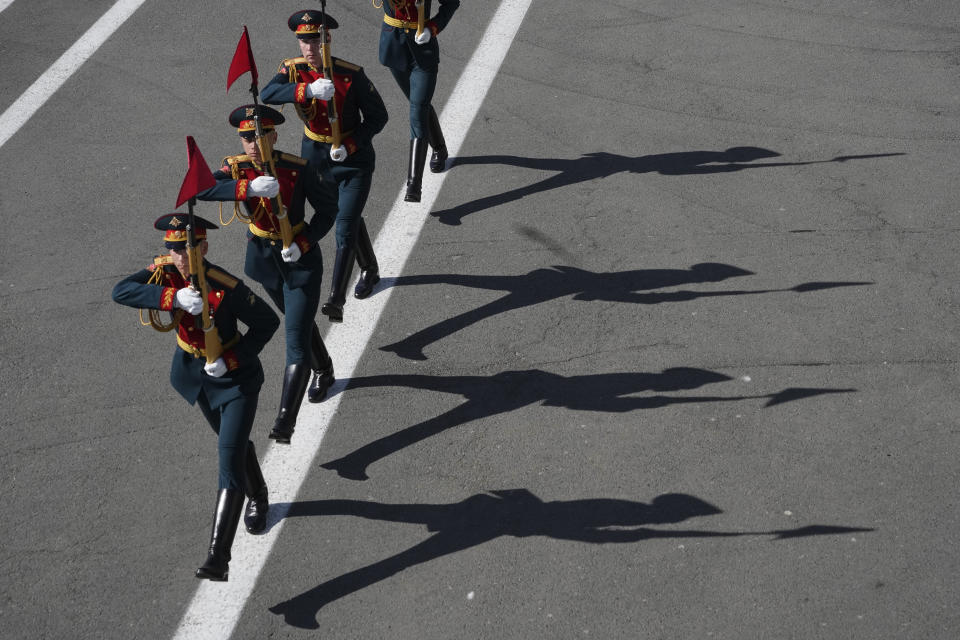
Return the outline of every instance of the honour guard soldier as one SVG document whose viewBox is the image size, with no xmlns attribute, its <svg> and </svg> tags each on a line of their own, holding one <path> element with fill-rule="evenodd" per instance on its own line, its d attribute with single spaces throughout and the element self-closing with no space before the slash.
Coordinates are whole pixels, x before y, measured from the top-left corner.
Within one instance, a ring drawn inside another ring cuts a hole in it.
<svg viewBox="0 0 960 640">
<path fill-rule="evenodd" d="M 379 46 L 379 61 L 388 68 L 410 104 L 410 143 L 408 173 L 406 185 L 405 202 L 420 202 L 423 173 L 428 143 L 433 150 L 430 162 L 430 170 L 436 174 L 444 170 L 448 154 L 438 117 L 431 103 L 437 82 L 439 62 L 439 48 L 436 37 L 446 26 L 460 4 L 459 0 L 439 0 L 439 9 L 436 15 L 430 20 L 430 0 L 380 0 L 380 5 L 374 0 L 374 6 L 383 8 L 384 14 Z"/>
<path fill-rule="evenodd" d="M 387 110 L 378 92 L 361 67 L 331 56 L 329 30 L 339 27 L 337 21 L 322 11 L 300 10 L 288 18 L 288 27 L 295 33 L 302 56 L 283 60 L 275 77 L 262 89 L 261 96 L 265 102 L 273 104 L 293 103 L 304 124 L 301 156 L 316 165 L 329 165 L 339 188 L 339 209 L 336 220 L 337 255 L 334 264 L 330 296 L 320 310 L 332 322 L 342 322 L 347 289 L 355 260 L 362 272 L 353 294 L 357 298 L 367 298 L 379 280 L 379 268 L 367 228 L 361 215 L 371 187 L 375 161 L 372 138 L 384 128 L 388 119 Z"/>
<path fill-rule="evenodd" d="M 286 364 L 279 410 L 270 438 L 289 445 L 305 390 L 311 402 L 321 402 L 334 381 L 333 365 L 315 321 L 320 302 L 323 262 L 318 242 L 333 225 L 337 208 L 337 192 L 332 177 L 319 166 L 307 166 L 306 160 L 272 149 L 277 137 L 276 126 L 284 122 L 284 116 L 271 107 L 249 104 L 231 111 L 229 122 L 239 133 L 243 154 L 225 157 L 222 168 L 213 173 L 217 185 L 196 195 L 201 200 L 235 201 L 234 214 L 247 224 L 247 245 L 244 272 L 261 284 L 284 317 L 286 341 Z M 256 137 L 255 114 L 259 119 L 262 133 L 272 158 L 264 158 Z M 305 219 L 305 201 L 310 203 L 315 212 L 308 224 Z M 289 236 L 284 247 L 284 230 Z M 247 213 L 241 212 L 240 202 Z M 286 216 L 277 215 L 280 209 Z"/>
<path fill-rule="evenodd" d="M 196 572 L 197 577 L 226 582 L 231 549 L 243 505 L 244 493 L 250 498 L 244 518 L 247 529 L 255 533 L 265 530 L 268 505 L 267 490 L 249 434 L 254 421 L 260 388 L 264 378 L 258 355 L 279 326 L 279 319 L 272 309 L 239 280 L 202 258 L 207 249 L 206 230 L 217 227 L 194 215 L 195 248 L 188 247 L 188 215 L 174 213 L 159 217 L 154 226 L 165 233 L 165 242 L 170 254 L 155 259 L 148 267 L 120 281 L 113 289 L 114 302 L 150 311 L 150 324 L 159 331 L 175 330 L 178 347 L 173 356 L 170 379 L 175 390 L 191 404 L 197 404 L 218 437 L 219 485 L 208 556 L 205 563 Z M 188 284 L 190 276 L 199 274 L 200 291 Z M 197 327 L 205 312 L 213 325 L 209 328 Z M 222 354 L 211 363 L 207 357 L 213 349 Z M 171 322 L 163 322 L 162 311 L 172 312 Z M 237 329 L 238 320 L 248 327 L 244 334 Z"/>
</svg>

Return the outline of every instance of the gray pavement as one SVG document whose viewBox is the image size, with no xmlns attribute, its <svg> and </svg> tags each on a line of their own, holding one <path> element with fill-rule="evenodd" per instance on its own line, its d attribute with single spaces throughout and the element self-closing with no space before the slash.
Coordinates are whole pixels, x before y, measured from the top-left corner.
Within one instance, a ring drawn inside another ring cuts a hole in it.
<svg viewBox="0 0 960 640">
<path fill-rule="evenodd" d="M 405 271 L 383 285 L 394 292 L 233 636 L 237 638 L 954 638 L 958 627 L 957 388 L 957 145 L 960 138 L 960 5 L 944 1 L 591 2 L 534 2 L 454 165 Z M 242 82 L 224 95 L 226 71 L 243 23 L 248 25 L 262 78 L 295 50 L 284 21 L 297 6 L 148 1 L 0 151 L 5 176 L 0 195 L 0 395 L 2 399 L 0 636 L 14 638 L 166 638 L 172 635 L 198 584 L 191 572 L 202 562 L 216 480 L 214 441 L 197 410 L 183 403 L 167 383 L 172 340 L 139 326 L 135 312 L 110 302 L 111 286 L 161 250 L 151 220 L 171 209 L 185 169 L 185 135 L 194 135 L 210 164 L 238 148 L 225 116 L 248 99 Z M 5 109 L 108 5 L 16 1 L 0 15 L 0 109 Z M 375 141 L 379 164 L 366 218 L 375 234 L 405 177 L 406 104 L 376 57 L 377 10 L 367 4 L 330 0 L 329 10 L 341 21 L 334 52 L 365 67 L 391 109 L 391 122 Z M 443 59 L 437 104 L 443 104 L 478 42 L 491 3 L 464 3 L 441 40 Z M 265 449 L 278 393 L 284 345 L 279 338 L 262 355 L 267 377 L 253 440 Z M 230 228 L 212 240 L 215 262 L 242 274 L 241 232 Z M 282 131 L 280 148 L 297 151 L 296 122 Z M 350 301 L 346 320 L 363 313 L 364 301 Z"/>
</svg>

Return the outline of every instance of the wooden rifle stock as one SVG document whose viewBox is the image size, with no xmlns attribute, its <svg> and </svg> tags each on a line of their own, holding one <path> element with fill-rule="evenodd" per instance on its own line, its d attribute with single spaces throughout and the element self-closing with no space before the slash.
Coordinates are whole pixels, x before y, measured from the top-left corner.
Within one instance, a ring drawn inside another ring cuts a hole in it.
<svg viewBox="0 0 960 640">
<path fill-rule="evenodd" d="M 422 33 L 425 27 L 425 23 L 429 16 L 427 15 L 430 10 L 430 4 L 428 0 L 416 0 L 415 4 L 417 8 L 417 30 L 416 34 L 418 38 Z"/>
<path fill-rule="evenodd" d="M 193 210 L 195 200 L 191 198 L 188 205 L 187 247 L 188 253 L 190 286 L 201 294 L 203 306 L 200 318 L 195 319 L 204 333 L 204 349 L 207 364 L 211 364 L 221 357 L 223 352 L 222 343 L 209 309 L 209 288 L 206 281 L 202 252 L 196 241 L 195 226 L 195 220 Z"/>
<path fill-rule="evenodd" d="M 330 42 L 328 30 L 326 24 L 326 15 L 325 11 L 326 1 L 322 0 L 321 5 L 321 25 L 322 47 L 322 72 L 324 77 L 332 82 L 334 81 L 332 62 L 332 55 L 330 49 Z M 331 134 L 331 145 L 333 149 L 340 148 L 342 139 L 340 123 L 336 105 L 336 95 L 326 102 L 327 110 L 327 117 L 330 124 Z"/>
<path fill-rule="evenodd" d="M 259 104 L 255 104 L 255 112 L 254 119 L 258 146 L 260 151 L 262 166 L 266 175 L 279 179 L 276 169 L 272 145 L 263 132 L 259 109 Z M 281 194 L 279 192 L 275 198 L 270 199 L 271 208 L 280 228 L 281 241 L 284 249 L 289 248 L 293 242 L 293 232 L 286 210 L 283 206 Z"/>
</svg>

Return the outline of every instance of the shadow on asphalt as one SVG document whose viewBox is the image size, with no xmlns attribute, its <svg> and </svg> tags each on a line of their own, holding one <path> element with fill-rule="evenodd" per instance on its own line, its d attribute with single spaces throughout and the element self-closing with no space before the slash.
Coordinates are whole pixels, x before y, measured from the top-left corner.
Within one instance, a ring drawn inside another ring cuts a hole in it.
<svg viewBox="0 0 960 640">
<path fill-rule="evenodd" d="M 464 217 L 480 211 L 513 202 L 527 196 L 588 181 L 605 178 L 620 173 L 658 173 L 664 175 L 697 175 L 733 172 L 751 169 L 801 166 L 825 163 L 835 163 L 907 155 L 903 152 L 839 156 L 825 160 L 790 162 L 753 162 L 760 159 L 780 157 L 781 153 L 758 147 L 742 146 L 720 151 L 702 150 L 648 155 L 633 157 L 604 152 L 591 152 L 574 159 L 533 158 L 508 155 L 489 155 L 451 158 L 450 168 L 466 165 L 499 165 L 558 172 L 553 176 L 535 183 L 499 194 L 485 197 L 462 204 L 450 209 L 434 211 L 430 214 L 447 225 L 460 225 Z"/>
<path fill-rule="evenodd" d="M 855 392 L 855 389 L 825 388 L 788 388 L 776 393 L 761 395 L 699 396 L 666 396 L 658 393 L 691 390 L 707 385 L 732 380 L 729 376 L 710 370 L 694 368 L 669 368 L 660 373 L 617 373 L 564 376 L 540 370 L 506 371 L 490 376 L 439 376 L 408 374 L 389 374 L 353 378 L 348 382 L 346 390 L 380 387 L 403 387 L 461 395 L 466 400 L 449 411 L 371 442 L 340 458 L 321 464 L 323 468 L 336 471 L 341 477 L 354 480 L 366 480 L 368 466 L 411 445 L 467 423 L 536 404 L 573 410 L 618 413 L 644 409 L 654 409 L 677 404 L 731 402 L 763 399 L 767 407 L 826 394 Z M 653 392 L 659 395 L 633 396 L 642 392 Z"/>
<path fill-rule="evenodd" d="M 648 305 L 675 302 L 685 302 L 708 297 L 755 295 L 782 292 L 804 293 L 840 287 L 873 285 L 866 281 L 808 282 L 788 288 L 772 289 L 708 291 L 680 291 L 640 293 L 648 290 L 700 283 L 719 282 L 734 277 L 754 275 L 751 271 L 721 263 L 700 263 L 685 269 L 643 269 L 613 272 L 593 272 L 570 266 L 557 266 L 535 270 L 520 276 L 435 274 L 392 277 L 384 286 L 402 286 L 442 284 L 508 292 L 504 297 L 447 319 L 414 333 L 400 341 L 379 348 L 384 351 L 392 352 L 401 357 L 414 360 L 427 360 L 424 350 L 427 346 L 476 323 L 496 315 L 569 296 L 574 300 L 628 303 Z"/>
<path fill-rule="evenodd" d="M 522 538 L 536 536 L 594 544 L 632 543 L 661 538 L 724 538 L 744 536 L 773 536 L 775 541 L 810 536 L 873 531 L 867 528 L 826 525 L 810 525 L 793 529 L 761 531 L 728 531 L 656 529 L 649 526 L 674 524 L 693 518 L 723 513 L 719 508 L 694 496 L 683 494 L 663 494 L 649 503 L 604 498 L 545 502 L 525 488 L 477 494 L 455 504 L 389 504 L 352 500 L 313 500 L 272 506 L 271 510 L 285 511 L 285 517 L 352 516 L 381 521 L 422 524 L 434 535 L 402 552 L 326 581 L 299 595 L 270 607 L 272 614 L 283 615 L 287 625 L 314 630 L 319 627 L 316 616 L 325 605 L 390 577 L 408 568 L 506 536 Z"/>
</svg>

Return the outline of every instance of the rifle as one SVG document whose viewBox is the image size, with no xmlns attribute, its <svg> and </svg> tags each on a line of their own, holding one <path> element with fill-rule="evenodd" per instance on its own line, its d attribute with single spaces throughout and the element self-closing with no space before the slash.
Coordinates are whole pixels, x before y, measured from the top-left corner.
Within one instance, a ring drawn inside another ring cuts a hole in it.
<svg viewBox="0 0 960 640">
<path fill-rule="evenodd" d="M 272 145 L 270 141 L 263 132 L 258 99 L 258 90 L 255 81 L 250 88 L 254 98 L 255 110 L 254 119 L 257 143 L 259 147 L 264 174 L 274 177 L 279 178 L 275 164 Z M 289 248 L 293 242 L 293 230 L 288 218 L 287 212 L 283 207 L 281 195 L 278 191 L 278 195 L 270 200 L 271 209 L 279 225 L 282 244 L 284 249 Z"/>
<path fill-rule="evenodd" d="M 257 142 L 260 152 L 264 174 L 278 179 L 271 142 L 264 136 L 260 113 L 258 81 L 258 73 L 253 56 L 248 33 L 245 25 L 228 73 L 227 91 L 237 78 L 248 71 L 252 74 L 250 90 L 254 103 L 254 112 L 253 117 Z M 279 193 L 276 197 L 269 200 L 271 209 L 279 224 L 283 248 L 288 248 L 293 242 L 293 232 Z"/>
<path fill-rule="evenodd" d="M 334 78 L 332 66 L 332 56 L 330 50 L 329 34 L 326 24 L 326 0 L 321 0 L 321 25 L 322 49 L 322 72 L 325 78 L 333 82 Z M 339 118 L 336 106 L 336 95 L 327 101 L 327 117 L 330 124 L 331 132 L 331 146 L 333 150 L 341 146 L 341 131 Z"/>
<path fill-rule="evenodd" d="M 223 347 L 216 327 L 210 313 L 208 296 L 209 290 L 205 275 L 202 253 L 196 241 L 196 223 L 194 213 L 195 198 L 191 197 L 188 202 L 187 244 L 190 286 L 201 295 L 203 303 L 201 316 L 195 319 L 197 328 L 202 328 L 204 333 L 205 355 L 207 363 L 211 364 L 223 355 Z"/>
<path fill-rule="evenodd" d="M 425 23 L 428 18 L 428 15 L 430 11 L 430 0 L 416 0 L 415 4 L 417 8 L 417 23 L 418 25 L 416 34 L 418 38 L 421 35 L 425 27 Z"/>
</svg>

